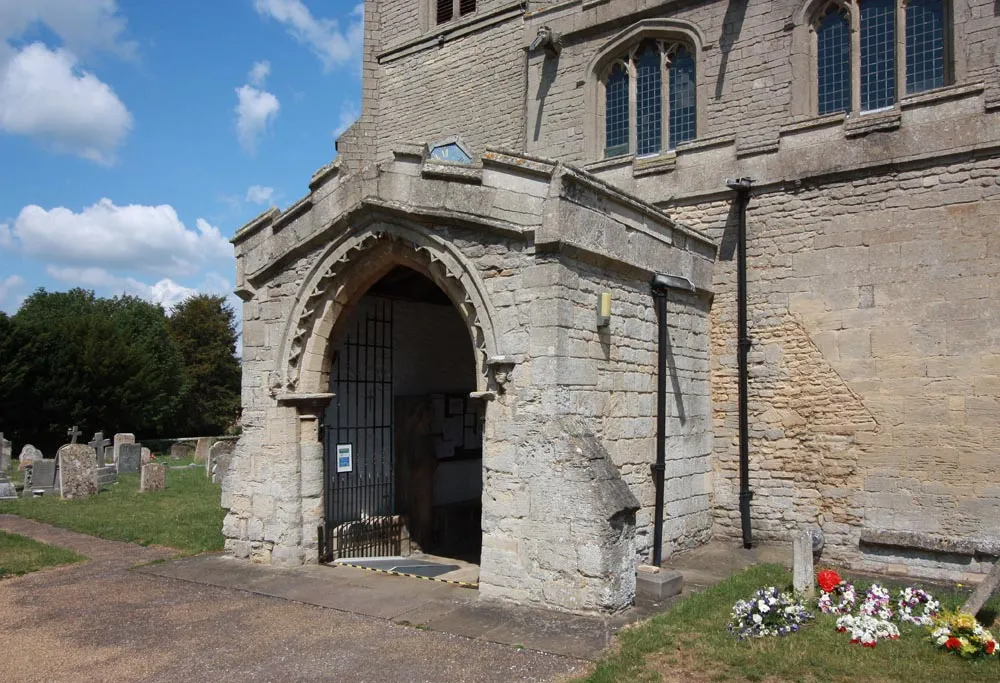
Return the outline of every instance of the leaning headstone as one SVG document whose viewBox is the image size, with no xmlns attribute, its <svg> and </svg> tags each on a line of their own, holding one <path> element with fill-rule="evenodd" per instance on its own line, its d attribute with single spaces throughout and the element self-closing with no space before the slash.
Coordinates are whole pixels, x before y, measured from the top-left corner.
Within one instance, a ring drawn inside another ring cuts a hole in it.
<svg viewBox="0 0 1000 683">
<path fill-rule="evenodd" d="M 0 432 L 0 472 L 5 472 L 10 468 L 12 461 L 12 445 L 10 441 L 4 438 L 3 432 Z"/>
<path fill-rule="evenodd" d="M 215 442 L 215 437 L 200 437 L 197 441 L 194 457 L 194 461 L 197 463 L 205 463 L 208 458 L 210 448 Z"/>
<path fill-rule="evenodd" d="M 815 587 L 813 567 L 813 534 L 809 531 L 801 531 L 793 539 L 793 586 L 795 593 L 810 598 L 815 595 Z"/>
<path fill-rule="evenodd" d="M 0 500 L 17 500 L 17 492 L 14 483 L 10 481 L 5 470 L 0 468 Z"/>
<path fill-rule="evenodd" d="M 60 495 L 66 499 L 85 498 L 98 492 L 97 468 L 92 447 L 80 444 L 71 444 L 60 449 L 58 460 L 58 476 Z"/>
<path fill-rule="evenodd" d="M 24 493 L 25 497 L 30 497 L 36 495 L 54 495 L 57 491 L 57 472 L 58 454 L 56 459 L 48 459 L 34 460 L 32 468 L 32 477 L 30 487 L 26 485 L 24 489 Z"/>
<path fill-rule="evenodd" d="M 227 473 L 228 473 L 236 443 L 235 440 L 228 439 L 219 441 L 213 444 L 209 451 L 209 457 L 206 464 L 208 475 L 214 483 L 220 483 Z"/>
<path fill-rule="evenodd" d="M 117 463 L 120 453 L 121 446 L 127 444 L 135 444 L 135 438 L 134 434 L 128 433 L 116 433 L 113 438 L 113 457 L 112 462 Z"/>
<path fill-rule="evenodd" d="M 116 460 L 118 474 L 131 473 L 136 473 L 140 471 L 141 463 L 141 454 L 142 448 L 140 444 L 128 443 L 123 443 L 116 446 L 117 455 Z"/>
<path fill-rule="evenodd" d="M 995 563 L 990 573 L 986 576 L 963 606 L 961 611 L 969 614 L 976 615 L 984 606 L 991 597 L 1000 590 L 1000 558 Z"/>
<path fill-rule="evenodd" d="M 151 449 L 143 446 L 141 449 L 141 463 L 146 464 L 152 461 L 153 457 Z"/>
<path fill-rule="evenodd" d="M 162 490 L 165 488 L 166 465 L 159 463 L 148 463 L 142 466 L 140 481 L 140 492 L 146 492 Z"/>
<path fill-rule="evenodd" d="M 93 440 L 87 444 L 95 451 L 94 457 L 96 465 L 102 467 L 105 463 L 105 450 L 110 441 L 104 437 L 103 432 L 97 432 L 94 436 Z"/>
<path fill-rule="evenodd" d="M 35 460 L 42 459 L 43 455 L 40 450 L 30 444 L 26 444 L 22 449 L 19 456 L 19 468 L 23 470 L 27 465 Z"/>
</svg>

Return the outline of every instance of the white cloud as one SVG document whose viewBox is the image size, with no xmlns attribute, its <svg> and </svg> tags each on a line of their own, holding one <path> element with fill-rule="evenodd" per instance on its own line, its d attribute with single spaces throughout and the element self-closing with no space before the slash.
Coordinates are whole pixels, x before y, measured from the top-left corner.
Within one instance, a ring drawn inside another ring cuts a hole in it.
<svg viewBox="0 0 1000 683">
<path fill-rule="evenodd" d="M 257 185 L 253 185 L 248 189 L 245 197 L 246 201 L 255 204 L 271 204 L 274 199 L 274 189 L 270 187 Z"/>
<path fill-rule="evenodd" d="M 326 70 L 353 61 L 360 57 L 363 41 L 363 4 L 356 5 L 351 12 L 346 28 L 342 30 L 337 20 L 314 17 L 307 6 L 300 0 L 255 0 L 255 8 L 260 15 L 272 18 L 284 25 L 289 33 L 300 43 L 307 46 L 321 61 Z"/>
<path fill-rule="evenodd" d="M 59 267 L 50 265 L 46 269 L 47 273 L 55 279 L 68 285 L 98 290 L 107 295 L 129 294 L 163 306 L 169 312 L 179 303 L 190 296 L 196 294 L 198 290 L 182 285 L 169 278 L 163 278 L 151 285 L 130 277 L 119 277 L 100 267 Z"/>
<path fill-rule="evenodd" d="M 111 88 L 92 74 L 80 70 L 75 56 L 64 49 L 50 50 L 42 43 L 34 43 L 19 51 L 0 68 L 0 129 L 10 133 L 29 136 L 58 152 L 75 154 L 102 164 L 111 164 L 114 160 L 116 150 L 132 127 L 133 117 Z"/>
<path fill-rule="evenodd" d="M 24 298 L 23 294 L 19 295 L 23 290 L 25 283 L 25 279 L 18 275 L 11 275 L 0 281 L 0 310 L 7 310 L 11 312 L 19 307 Z"/>
<path fill-rule="evenodd" d="M 236 108 L 237 118 L 237 133 L 239 141 L 244 150 L 251 154 L 255 152 L 258 139 L 269 123 L 276 117 L 280 107 L 278 99 L 271 93 L 261 90 L 250 85 L 244 85 L 236 89 L 238 97 L 238 104 Z"/>
<path fill-rule="evenodd" d="M 359 104 L 355 102 L 346 102 L 342 103 L 337 126 L 334 131 L 333 136 L 335 140 L 341 136 L 361 115 L 361 110 Z"/>
<path fill-rule="evenodd" d="M 270 74 L 271 67 L 270 62 L 265 60 L 265 61 L 256 62 L 251 69 L 248 75 L 248 80 L 253 86 L 262 87 Z"/>
<path fill-rule="evenodd" d="M 116 0 L 0 0 L 0 40 L 5 41 L 20 36 L 37 24 L 45 24 L 61 38 L 66 48 L 77 54 L 84 55 L 92 51 L 102 50 L 114 52 L 124 57 L 131 57 L 135 50 L 135 43 L 122 38 L 127 23 L 118 8 Z"/>
<path fill-rule="evenodd" d="M 170 205 L 150 206 L 138 205 L 116 206 L 110 199 L 104 199 L 78 213 L 62 207 L 46 210 L 36 205 L 30 205 L 23 208 L 14 223 L 13 236 L 23 253 L 53 263 L 69 264 L 75 267 L 125 268 L 176 277 L 195 273 L 206 264 L 216 259 L 233 259 L 232 247 L 216 227 L 199 218 L 195 230 L 187 229 Z"/>
</svg>

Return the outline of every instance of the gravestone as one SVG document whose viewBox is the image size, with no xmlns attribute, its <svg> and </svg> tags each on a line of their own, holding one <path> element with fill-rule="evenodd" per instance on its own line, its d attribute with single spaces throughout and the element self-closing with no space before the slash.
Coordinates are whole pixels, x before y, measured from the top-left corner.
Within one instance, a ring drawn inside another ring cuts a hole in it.
<svg viewBox="0 0 1000 683">
<path fill-rule="evenodd" d="M 112 462 L 117 464 L 120 453 L 121 446 L 128 444 L 135 444 L 135 438 L 134 434 L 128 433 L 116 433 L 113 438 L 113 447 Z"/>
<path fill-rule="evenodd" d="M 10 468 L 12 461 L 12 445 L 10 441 L 4 438 L 3 432 L 0 432 L 0 472 L 5 472 Z"/>
<path fill-rule="evenodd" d="M 215 437 L 200 437 L 197 441 L 195 449 L 194 460 L 197 463 L 205 463 L 208 459 L 210 447 L 216 442 Z"/>
<path fill-rule="evenodd" d="M 796 594 L 810 598 L 815 596 L 815 587 L 813 557 L 813 534 L 808 530 L 797 533 L 793 540 L 793 587 Z"/>
<path fill-rule="evenodd" d="M 141 463 L 141 454 L 142 448 L 141 444 L 127 443 L 116 444 L 116 457 L 117 471 L 119 474 L 128 473 L 136 473 L 140 471 Z"/>
<path fill-rule="evenodd" d="M 58 454 L 56 459 L 46 459 L 36 460 L 33 462 L 31 483 L 30 487 L 26 485 L 24 489 L 24 493 L 25 497 L 30 497 L 39 492 L 44 495 L 51 495 L 57 493 L 57 472 Z"/>
<path fill-rule="evenodd" d="M 1000 590 L 1000 558 L 995 563 L 990 573 L 986 576 L 963 606 L 961 611 L 974 615 L 978 613 L 992 596 Z"/>
<path fill-rule="evenodd" d="M 166 465 L 159 463 L 148 463 L 142 466 L 140 482 L 140 492 L 146 492 L 162 490 L 165 488 Z"/>
<path fill-rule="evenodd" d="M 93 440 L 87 444 L 95 451 L 94 457 L 96 466 L 103 466 L 105 463 L 105 449 L 110 442 L 108 439 L 104 438 L 103 432 L 97 432 L 94 436 Z"/>
<path fill-rule="evenodd" d="M 0 500 L 17 500 L 17 493 L 14 483 L 10 481 L 6 474 L 6 470 L 0 469 Z"/>
<path fill-rule="evenodd" d="M 98 487 L 102 488 L 117 481 L 118 475 L 116 465 L 112 464 L 101 466 L 96 468 L 97 473 Z"/>
<path fill-rule="evenodd" d="M 77 439 L 82 433 L 75 424 L 67 430 L 67 434 L 71 439 L 70 444 L 77 444 Z"/>
<path fill-rule="evenodd" d="M 42 459 L 43 455 L 40 450 L 30 444 L 26 444 L 22 449 L 19 456 L 19 468 L 23 470 L 29 463 L 37 459 Z"/>
<path fill-rule="evenodd" d="M 60 495 L 64 498 L 70 499 L 85 498 L 98 492 L 97 467 L 94 456 L 94 450 L 91 446 L 79 444 L 70 444 L 60 449 L 58 460 L 58 476 Z"/>
<path fill-rule="evenodd" d="M 190 456 L 191 448 L 189 444 L 182 442 L 176 442 L 171 445 L 170 456 L 173 459 L 182 459 Z"/>
<path fill-rule="evenodd" d="M 141 447 L 141 463 L 146 464 L 152 461 L 153 457 L 152 453 L 150 448 L 145 447 Z"/>
<path fill-rule="evenodd" d="M 209 451 L 209 456 L 206 466 L 208 474 L 211 479 L 214 483 L 221 483 L 226 474 L 228 473 L 236 444 L 235 440 L 228 439 L 219 441 L 212 445 Z"/>
</svg>

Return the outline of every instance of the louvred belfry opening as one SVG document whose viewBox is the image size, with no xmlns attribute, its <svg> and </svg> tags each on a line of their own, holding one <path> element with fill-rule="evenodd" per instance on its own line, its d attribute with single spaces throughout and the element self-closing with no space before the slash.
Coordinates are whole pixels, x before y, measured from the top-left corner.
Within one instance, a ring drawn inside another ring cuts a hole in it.
<svg viewBox="0 0 1000 683">
<path fill-rule="evenodd" d="M 437 24 L 441 24 L 451 20 L 453 17 L 453 0 L 437 0 L 437 18 L 436 20 Z"/>
<path fill-rule="evenodd" d="M 476 0 L 460 0 L 460 15 L 465 16 L 472 13 L 476 11 Z"/>
</svg>

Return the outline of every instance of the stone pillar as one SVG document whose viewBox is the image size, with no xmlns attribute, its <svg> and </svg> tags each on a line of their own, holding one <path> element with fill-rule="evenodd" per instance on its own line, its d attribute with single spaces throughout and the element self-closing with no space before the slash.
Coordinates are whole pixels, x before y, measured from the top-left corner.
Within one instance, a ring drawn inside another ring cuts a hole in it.
<svg viewBox="0 0 1000 683">
<path fill-rule="evenodd" d="M 299 406 L 299 444 L 301 511 L 303 562 L 308 563 L 318 562 L 318 527 L 323 523 L 324 515 L 323 483 L 324 479 L 323 444 L 320 435 L 320 417 L 328 400 L 313 402 Z"/>
<path fill-rule="evenodd" d="M 793 540 L 793 587 L 796 594 L 810 599 L 815 597 L 815 585 L 813 567 L 813 536 L 810 531 L 806 530 L 797 533 Z"/>
</svg>

